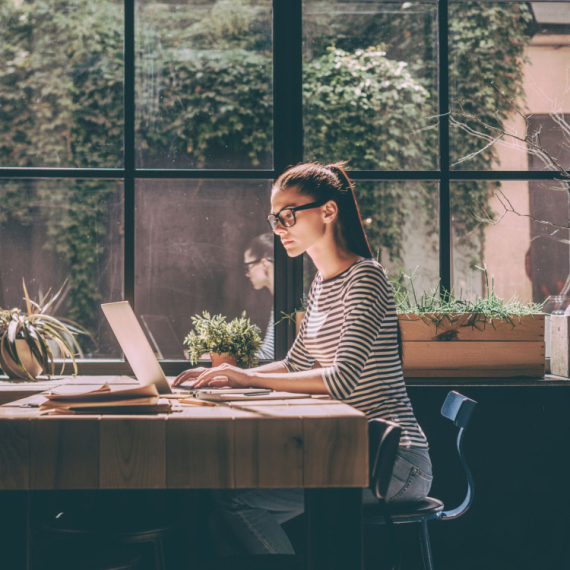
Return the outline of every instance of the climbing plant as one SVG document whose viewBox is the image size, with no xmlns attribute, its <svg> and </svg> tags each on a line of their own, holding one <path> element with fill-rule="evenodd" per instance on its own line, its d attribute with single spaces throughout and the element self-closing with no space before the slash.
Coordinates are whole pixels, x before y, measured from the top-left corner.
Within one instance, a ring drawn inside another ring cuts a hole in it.
<svg viewBox="0 0 570 570">
<path fill-rule="evenodd" d="M 137 3 L 137 87 L 136 142 L 139 167 L 212 167 L 247 168 L 270 167 L 273 141 L 271 1 L 220 0 L 186 5 Z M 119 0 L 0 0 L 0 166 L 119 167 L 123 165 L 123 6 Z M 437 131 L 435 82 L 435 16 L 426 3 L 419 15 L 409 16 L 411 3 L 400 3 L 373 18 L 320 17 L 307 23 L 314 36 L 305 42 L 304 93 L 305 158 L 327 161 L 349 158 L 349 168 L 379 170 L 431 170 L 437 168 Z M 59 186 L 37 179 L 32 187 L 11 182 L 1 185 L 0 223 L 31 224 L 38 215 L 46 222 L 45 249 L 56 252 L 66 267 L 71 287 L 69 301 L 70 316 L 88 328 L 96 327 L 94 311 L 98 296 L 97 266 L 108 229 L 110 205 L 117 202 L 122 185 L 97 181 L 77 181 Z M 522 97 L 522 71 L 530 11 L 527 3 L 450 2 L 450 79 L 452 92 L 470 109 L 475 104 L 482 120 L 505 121 L 508 104 L 491 87 L 493 81 L 504 86 L 510 96 Z M 384 246 L 395 261 L 403 259 L 404 222 L 415 205 L 424 204 L 429 231 L 436 232 L 435 185 L 361 182 L 357 185 L 364 217 L 370 220 L 369 231 L 374 247 Z M 452 200 L 455 232 L 462 236 L 476 228 L 470 209 L 473 200 L 488 203 L 490 187 L 466 182 L 455 185 Z M 487 169 L 498 159 L 493 147 L 478 153 L 480 140 L 452 132 L 452 161 L 476 153 L 463 167 Z"/>
</svg>

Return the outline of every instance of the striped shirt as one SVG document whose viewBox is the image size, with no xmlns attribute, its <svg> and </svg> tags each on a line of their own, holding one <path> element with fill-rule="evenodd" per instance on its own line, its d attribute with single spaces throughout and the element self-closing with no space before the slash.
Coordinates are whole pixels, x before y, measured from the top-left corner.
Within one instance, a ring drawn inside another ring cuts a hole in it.
<svg viewBox="0 0 570 570">
<path fill-rule="evenodd" d="M 380 418 L 396 422 L 402 427 L 401 446 L 427 448 L 427 441 L 414 415 L 404 382 L 398 350 L 397 333 L 398 319 L 392 290 L 382 266 L 373 259 L 367 258 L 356 262 L 342 273 L 328 280 L 323 280 L 320 271 L 315 277 L 308 296 L 307 311 L 298 336 L 283 363 L 289 372 L 309 370 L 317 361 L 322 368 L 323 380 L 330 395 L 360 410 L 369 418 Z"/>
<path fill-rule="evenodd" d="M 256 354 L 257 358 L 261 360 L 273 360 L 275 356 L 275 347 L 274 320 L 274 312 L 272 308 L 270 315 L 269 322 L 266 331 L 262 346 Z"/>
</svg>

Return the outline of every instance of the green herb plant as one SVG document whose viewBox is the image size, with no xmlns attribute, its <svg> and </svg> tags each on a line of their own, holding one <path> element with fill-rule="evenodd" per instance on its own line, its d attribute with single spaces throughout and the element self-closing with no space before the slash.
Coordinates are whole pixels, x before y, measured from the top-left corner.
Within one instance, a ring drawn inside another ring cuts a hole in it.
<svg viewBox="0 0 570 570">
<path fill-rule="evenodd" d="M 503 321 L 508 323 L 513 327 L 521 323 L 522 317 L 541 313 L 544 303 L 537 304 L 533 302 L 523 303 L 518 296 L 514 296 L 506 302 L 495 294 L 493 277 L 490 282 L 485 263 L 482 267 L 475 267 L 484 272 L 486 287 L 486 297 L 482 298 L 477 295 L 472 299 L 463 299 L 463 294 L 456 298 L 453 291 L 449 292 L 444 290 L 440 293 L 439 284 L 430 292 L 424 292 L 418 296 L 414 286 L 417 268 L 409 276 L 402 272 L 397 279 L 390 279 L 394 294 L 397 312 L 405 315 L 418 314 L 425 323 L 432 322 L 436 324 L 436 333 L 439 326 L 446 320 L 450 325 L 455 324 L 460 327 L 471 327 L 482 331 L 488 325 L 495 327 L 494 321 Z"/>
<path fill-rule="evenodd" d="M 258 362 L 256 354 L 262 346 L 259 327 L 252 324 L 244 312 L 241 317 L 234 319 L 228 323 L 225 316 L 219 315 L 212 316 L 206 310 L 200 315 L 195 315 L 192 319 L 194 329 L 183 340 L 188 349 L 190 362 L 195 365 L 204 353 L 213 353 L 226 354 L 236 358 L 238 367 L 249 368 L 256 366 Z"/>
<path fill-rule="evenodd" d="M 281 313 L 283 317 L 276 322 L 275 321 L 274 326 L 279 324 L 282 322 L 287 321 L 295 326 L 296 322 L 296 314 L 300 312 L 306 312 L 307 308 L 305 302 L 301 297 L 299 306 L 291 313 L 287 313 L 283 311 Z"/>
<path fill-rule="evenodd" d="M 75 359 L 75 352 L 81 354 L 81 350 L 75 338 L 79 334 L 88 332 L 84 329 L 66 319 L 58 319 L 47 314 L 54 305 L 63 290 L 63 285 L 56 295 L 51 296 L 49 291 L 41 301 L 37 302 L 30 299 L 26 286 L 23 280 L 24 297 L 26 308 L 26 313 L 18 308 L 6 309 L 0 308 L 0 367 L 10 376 L 34 381 L 35 379 L 24 366 L 17 351 L 16 340 L 25 340 L 32 354 L 49 378 L 55 373 L 55 359 L 49 342 L 54 343 L 59 349 L 64 359 L 71 358 L 75 374 L 77 374 L 77 367 Z M 61 374 L 63 373 L 65 362 L 62 362 Z"/>
</svg>

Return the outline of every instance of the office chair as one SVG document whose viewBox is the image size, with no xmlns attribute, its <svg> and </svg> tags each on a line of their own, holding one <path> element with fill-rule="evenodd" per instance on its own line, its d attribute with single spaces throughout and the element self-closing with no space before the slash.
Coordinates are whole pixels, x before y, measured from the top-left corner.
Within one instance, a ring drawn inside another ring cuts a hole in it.
<svg viewBox="0 0 570 570">
<path fill-rule="evenodd" d="M 462 516 L 471 506 L 474 495 L 474 483 L 463 452 L 463 436 L 478 403 L 452 390 L 448 395 L 441 410 L 441 415 L 452 421 L 459 429 L 457 440 L 457 449 L 467 481 L 467 490 L 465 498 L 459 506 L 451 510 L 445 511 L 444 504 L 439 500 L 431 497 L 419 502 L 385 504 L 384 499 L 392 473 L 401 429 L 391 422 L 371 421 L 369 428 L 369 438 L 375 440 L 370 442 L 370 488 L 379 500 L 377 504 L 364 506 L 364 525 L 386 524 L 391 530 L 396 524 L 415 523 L 420 524 L 420 541 L 423 562 L 425 570 L 434 570 L 427 522 L 433 520 L 451 520 Z M 394 554 L 395 566 L 399 556 Z M 391 543 L 397 544 L 392 535 Z"/>
</svg>

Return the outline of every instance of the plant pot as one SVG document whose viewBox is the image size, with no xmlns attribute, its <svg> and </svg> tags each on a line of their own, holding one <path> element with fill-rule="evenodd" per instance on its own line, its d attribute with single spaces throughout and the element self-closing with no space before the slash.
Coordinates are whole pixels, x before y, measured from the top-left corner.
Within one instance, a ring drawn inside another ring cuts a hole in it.
<svg viewBox="0 0 570 570">
<path fill-rule="evenodd" d="M 477 322 L 475 327 L 469 325 L 470 314 L 465 313 L 451 315 L 443 319 L 438 326 L 430 318 L 437 318 L 437 315 L 399 314 L 399 321 L 403 350 L 403 377 L 511 377 L 515 376 L 536 377 L 543 377 L 545 373 L 545 314 L 536 314 L 522 317 L 519 324 L 519 317 L 513 317 L 514 326 L 506 321 L 495 320 L 491 323 Z"/>
<path fill-rule="evenodd" d="M 236 367 L 237 363 L 237 359 L 234 357 L 226 353 L 210 353 L 210 357 L 212 362 L 212 367 L 216 367 L 222 364 L 226 363 Z"/>
<path fill-rule="evenodd" d="M 31 377 L 35 378 L 42 372 L 42 368 L 40 364 L 33 355 L 25 339 L 17 339 L 15 342 L 18 355 L 22 364 Z M 29 378 L 20 368 L 4 349 L 3 351 L 0 351 L 0 365 L 7 376 L 12 379 L 22 379 L 29 380 Z"/>
</svg>

